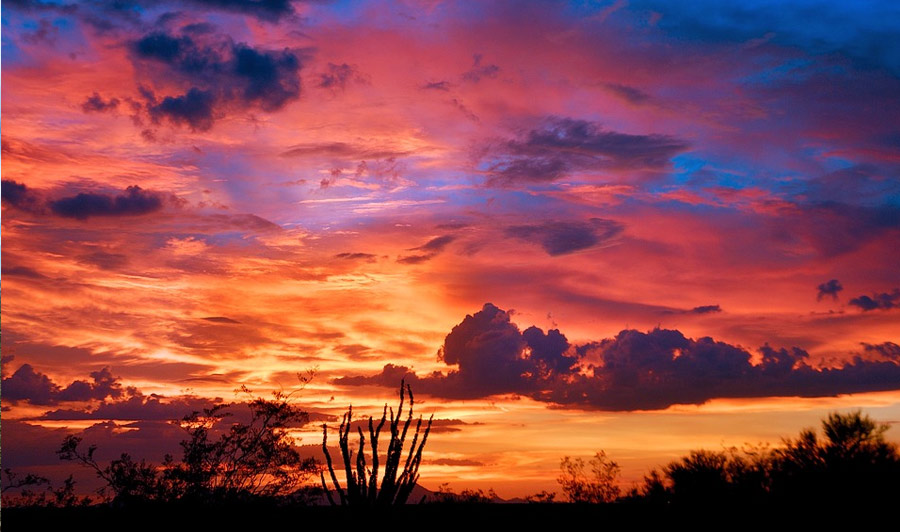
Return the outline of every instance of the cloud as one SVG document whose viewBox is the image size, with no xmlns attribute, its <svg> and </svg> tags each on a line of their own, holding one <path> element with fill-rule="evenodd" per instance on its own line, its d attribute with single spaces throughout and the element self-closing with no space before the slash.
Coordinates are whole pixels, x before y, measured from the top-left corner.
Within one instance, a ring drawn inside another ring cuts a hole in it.
<svg viewBox="0 0 900 532">
<path fill-rule="evenodd" d="M 550 256 L 558 256 L 593 247 L 606 243 L 620 234 L 623 229 L 622 225 L 615 221 L 598 218 L 592 218 L 585 222 L 577 221 L 568 222 L 546 221 L 539 224 L 518 225 L 509 227 L 504 231 L 507 236 L 539 244 Z"/>
<path fill-rule="evenodd" d="M 27 212 L 40 213 L 44 211 L 44 200 L 42 196 L 33 189 L 31 189 L 24 184 L 11 180 L 4 179 L 0 185 L 2 201 L 8 205 Z"/>
<path fill-rule="evenodd" d="M 188 0 L 192 3 L 204 8 L 216 9 L 224 11 L 237 13 L 252 16 L 265 21 L 276 22 L 285 17 L 295 13 L 291 0 Z"/>
<path fill-rule="evenodd" d="M 574 346 L 557 329 L 545 333 L 535 326 L 522 332 L 511 322 L 509 313 L 486 303 L 481 311 L 467 317 L 448 334 L 438 356 L 452 369 L 421 376 L 404 366 L 386 365 L 380 373 L 372 376 L 354 376 L 335 379 L 335 384 L 394 386 L 402 378 L 424 393 L 443 398 L 478 398 L 501 394 L 517 394 L 564 407 L 620 411 L 663 409 L 676 404 L 701 404 L 715 398 L 738 398 L 784 396 L 816 397 L 852 393 L 900 389 L 900 348 L 892 344 L 866 345 L 866 351 L 880 354 L 881 360 L 868 361 L 858 357 L 839 368 L 815 368 L 809 364 L 809 353 L 797 347 L 776 349 L 768 345 L 760 347 L 756 358 L 746 349 L 707 337 L 692 340 L 676 330 L 656 329 L 646 332 L 624 329 L 614 337 Z"/>
<path fill-rule="evenodd" d="M 48 277 L 33 269 L 25 266 L 10 266 L 4 265 L 2 268 L 2 275 L 7 276 L 11 275 L 12 276 L 24 277 L 34 279 L 45 279 Z"/>
<path fill-rule="evenodd" d="M 96 112 L 104 112 L 116 110 L 120 102 L 117 98 L 110 98 L 109 100 L 105 100 L 95 91 L 92 96 L 88 97 L 82 105 L 82 109 L 85 113 Z"/>
<path fill-rule="evenodd" d="M 11 377 L 2 379 L 3 398 L 14 403 L 20 401 L 27 401 L 35 405 L 52 405 L 64 401 L 81 401 L 100 400 L 108 398 L 119 398 L 135 391 L 132 389 L 125 390 L 116 377 L 113 377 L 108 367 L 89 373 L 93 381 L 76 380 L 64 388 L 56 384 L 46 375 L 37 371 L 29 364 L 23 364 Z"/>
<path fill-rule="evenodd" d="M 442 81 L 428 82 L 420 88 L 427 90 L 434 90 L 445 91 L 445 92 L 450 90 L 450 85 L 449 81 Z"/>
<path fill-rule="evenodd" d="M 872 296 L 863 295 L 850 300 L 848 304 L 858 307 L 863 311 L 884 310 L 895 308 L 900 308 L 900 289 L 895 289 L 890 293 L 873 294 Z"/>
<path fill-rule="evenodd" d="M 318 87 L 335 91 L 341 91 L 345 90 L 348 84 L 352 82 L 360 84 L 368 84 L 368 78 L 359 71 L 358 67 L 349 65 L 345 63 L 341 64 L 328 63 L 326 72 L 320 74 L 320 79 Z"/>
<path fill-rule="evenodd" d="M 824 283 L 818 285 L 817 301 L 821 301 L 824 297 L 829 296 L 836 300 L 838 299 L 838 293 L 844 288 L 837 279 L 832 279 Z"/>
<path fill-rule="evenodd" d="M 694 307 L 690 312 L 697 314 L 701 314 L 718 313 L 722 312 L 721 306 L 717 304 L 715 305 L 707 305 Z"/>
<path fill-rule="evenodd" d="M 430 240 L 426 243 L 418 247 L 412 248 L 410 250 L 416 250 L 432 252 L 439 252 L 443 251 L 445 247 L 456 239 L 456 237 L 452 235 L 443 235 L 445 236 L 436 237 Z"/>
<path fill-rule="evenodd" d="M 94 216 L 135 216 L 147 214 L 160 210 L 163 205 L 162 196 L 154 192 L 144 190 L 138 186 L 134 185 L 128 187 L 123 194 L 112 196 L 106 194 L 90 193 L 80 193 L 75 196 L 67 197 L 48 202 L 49 209 L 58 216 L 74 218 L 81 220 Z"/>
<path fill-rule="evenodd" d="M 211 91 L 204 91 L 193 87 L 184 95 L 164 97 L 160 102 L 149 106 L 149 113 L 155 123 L 167 118 L 172 123 L 178 125 L 187 125 L 194 131 L 205 131 L 210 129 L 214 123 L 213 108 L 216 100 Z"/>
<path fill-rule="evenodd" d="M 523 133 L 520 137 L 492 147 L 483 159 L 489 177 L 488 184 L 497 185 L 507 185 L 521 183 L 554 181 L 577 171 L 604 169 L 659 169 L 668 166 L 672 157 L 686 150 L 688 146 L 685 142 L 667 135 L 635 135 L 603 130 L 600 125 L 583 120 L 557 117 L 547 117 L 540 126 Z"/>
<path fill-rule="evenodd" d="M 305 144 L 294 145 L 279 155 L 283 157 L 300 157 L 315 156 L 336 158 L 365 159 L 386 159 L 408 155 L 408 151 L 395 150 L 384 146 L 378 146 L 368 147 L 361 145 L 339 142 L 331 142 L 327 143 Z"/>
<path fill-rule="evenodd" d="M 235 43 L 226 36 L 208 36 L 197 42 L 198 35 L 174 35 L 159 31 L 147 34 L 132 44 L 132 56 L 138 68 L 145 70 L 148 65 L 163 69 L 155 74 L 187 87 L 184 93 L 158 98 L 152 89 L 142 90 L 151 119 L 156 123 L 165 119 L 176 125 L 186 125 L 195 131 L 205 131 L 211 129 L 218 114 L 232 105 L 242 108 L 256 108 L 269 112 L 277 111 L 300 96 L 299 72 L 302 66 L 298 55 L 286 49 L 280 51 L 255 48 L 243 43 Z"/>
<path fill-rule="evenodd" d="M 462 79 L 474 83 L 479 83 L 482 79 L 487 78 L 491 79 L 496 77 L 500 70 L 499 66 L 492 64 L 482 64 L 483 57 L 481 53 L 473 55 L 473 65 L 471 69 L 462 74 Z"/>
<path fill-rule="evenodd" d="M 624 85 L 612 83 L 604 84 L 604 88 L 613 94 L 633 104 L 641 104 L 649 100 L 649 96 L 642 91 L 636 88 Z"/>
<path fill-rule="evenodd" d="M 476 460 L 466 459 L 438 458 L 440 459 L 435 459 L 429 460 L 429 465 L 440 466 L 454 466 L 458 467 L 462 466 L 479 467 L 485 466 L 485 464 Z"/>
<path fill-rule="evenodd" d="M 346 260 L 362 260 L 368 262 L 373 262 L 377 259 L 376 255 L 368 253 L 356 252 L 343 252 L 335 255 L 335 258 L 338 258 Z"/>
<path fill-rule="evenodd" d="M 866 353 L 875 354 L 879 355 L 885 359 L 893 361 L 900 362 L 900 345 L 892 342 L 886 342 L 879 344 L 873 344 L 863 343 L 864 348 Z"/>
<path fill-rule="evenodd" d="M 420 246 L 408 249 L 411 251 L 420 251 L 425 253 L 414 255 L 403 256 L 397 259 L 397 262 L 403 264 L 417 264 L 425 262 L 433 258 L 443 251 L 446 247 L 457 238 L 453 235 L 443 235 L 432 239 Z"/>
<path fill-rule="evenodd" d="M 239 324 L 242 322 L 226 317 L 214 316 L 212 317 L 208 317 L 200 318 L 204 320 L 215 323 L 230 324 Z"/>
<path fill-rule="evenodd" d="M 120 401 L 104 401 L 94 408 L 78 409 L 59 409 L 47 412 L 40 418 L 51 420 L 86 420 L 90 419 L 117 420 L 139 420 L 148 421 L 177 420 L 194 411 L 201 411 L 223 401 L 219 398 L 212 399 L 189 396 L 170 398 L 153 394 L 148 396 L 137 394 Z"/>
<path fill-rule="evenodd" d="M 135 216 L 147 214 L 160 210 L 164 204 L 164 196 L 160 193 L 143 189 L 136 185 L 127 187 L 124 192 L 114 196 L 104 193 L 86 192 L 53 200 L 47 199 L 45 194 L 11 180 L 2 180 L 2 201 L 8 205 L 24 211 L 39 214 L 50 212 L 58 216 L 83 220 L 93 216 Z M 108 259 L 111 257 L 97 257 L 101 259 Z"/>
</svg>

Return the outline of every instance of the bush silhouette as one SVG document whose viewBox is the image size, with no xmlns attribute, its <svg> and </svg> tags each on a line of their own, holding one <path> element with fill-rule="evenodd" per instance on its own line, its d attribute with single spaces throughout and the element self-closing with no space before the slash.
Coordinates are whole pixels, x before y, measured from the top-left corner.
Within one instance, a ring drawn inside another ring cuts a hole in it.
<svg viewBox="0 0 900 532">
<path fill-rule="evenodd" d="M 190 436 L 181 442 L 183 453 L 181 461 L 177 462 L 169 455 L 161 465 L 135 460 L 126 453 L 104 466 L 95 459 L 96 445 L 91 445 L 86 449 L 81 448 L 82 439 L 71 435 L 66 437 L 57 453 L 62 460 L 71 460 L 91 469 L 105 482 L 104 493 L 117 505 L 184 500 L 207 502 L 282 497 L 296 493 L 319 468 L 314 459 L 302 459 L 286 430 L 305 424 L 309 416 L 289 400 L 291 396 L 277 391 L 272 399 L 255 398 L 245 405 L 249 410 L 249 421 L 227 423 L 235 414 L 236 404 L 219 405 L 185 416 L 180 424 Z"/>
<path fill-rule="evenodd" d="M 896 445 L 885 440 L 884 434 L 889 426 L 877 423 L 859 411 L 848 413 L 831 413 L 822 422 L 822 439 L 814 429 L 804 429 L 796 439 L 784 439 L 781 448 L 754 447 L 740 451 L 734 448 L 723 451 L 694 451 L 645 477 L 643 487 L 632 497 L 650 502 L 688 504 L 712 504 L 728 502 L 752 503 L 757 502 L 833 504 L 877 504 L 895 500 L 900 496 L 900 454 Z"/>
<path fill-rule="evenodd" d="M 564 494 L 570 502 L 581 503 L 607 503 L 615 501 L 618 497 L 620 491 L 617 481 L 620 469 L 617 463 L 609 459 L 604 451 L 599 451 L 587 464 L 580 458 L 572 459 L 567 456 L 560 462 L 561 475 L 557 478 Z M 590 465 L 590 472 L 586 471 L 587 465 Z"/>
<path fill-rule="evenodd" d="M 423 423 L 422 416 L 418 418 L 410 447 L 404 452 L 406 438 L 413 419 L 414 396 L 410 387 L 401 381 L 399 393 L 400 399 L 396 414 L 390 409 L 389 428 L 391 435 L 385 455 L 384 472 L 379 486 L 380 457 L 378 449 L 380 433 L 388 419 L 388 407 L 386 403 L 381 418 L 376 425 L 371 415 L 368 420 L 368 430 L 371 453 L 371 468 L 367 465 L 365 436 L 362 426 L 357 425 L 359 447 L 355 450 L 349 447 L 349 437 L 352 425 L 352 404 L 347 410 L 338 429 L 339 435 L 338 441 L 343 465 L 346 488 L 342 487 L 337 477 L 333 461 L 327 446 L 327 425 L 323 424 L 323 436 L 322 447 L 333 488 L 339 498 L 336 502 L 327 484 L 324 472 L 320 473 L 322 486 L 331 505 L 370 506 L 387 506 L 405 504 L 418 480 L 418 471 L 424 447 L 431 428 L 433 415 L 429 419 L 419 440 Z M 409 394 L 409 407 L 405 422 L 401 425 L 406 394 Z M 401 461 L 405 453 L 406 457 L 401 470 Z"/>
<path fill-rule="evenodd" d="M 900 453 L 897 446 L 883 438 L 889 425 L 877 423 L 859 411 L 846 414 L 832 413 L 822 422 L 823 439 L 812 429 L 803 430 L 797 439 L 786 439 L 784 448 L 774 452 L 771 490 L 774 496 L 795 499 L 852 502 L 895 500 L 900 494 Z"/>
</svg>

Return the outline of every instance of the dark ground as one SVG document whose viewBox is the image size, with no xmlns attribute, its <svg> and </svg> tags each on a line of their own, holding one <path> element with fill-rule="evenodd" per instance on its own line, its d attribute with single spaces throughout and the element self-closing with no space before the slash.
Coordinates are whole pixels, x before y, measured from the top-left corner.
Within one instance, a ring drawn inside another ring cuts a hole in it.
<svg viewBox="0 0 900 532">
<path fill-rule="evenodd" d="M 12 532 L 20 530 L 31 531 L 56 530 L 97 532 L 102 531 L 232 531 L 261 532 L 304 529 L 380 531 L 386 529 L 411 530 L 453 530 L 465 527 L 462 531 L 493 529 L 498 531 L 547 529 L 551 532 L 561 532 L 560 527 L 578 531 L 607 530 L 662 530 L 673 527 L 708 530 L 777 529 L 808 530 L 814 526 L 833 530 L 838 522 L 852 523 L 854 529 L 886 521 L 887 526 L 870 527 L 874 530 L 890 530 L 897 522 L 897 506 L 862 508 L 830 505 L 821 507 L 801 506 L 697 506 L 678 508 L 640 505 L 504 504 L 429 504 L 408 506 L 394 509 L 357 511 L 330 507 L 183 507 L 163 506 L 134 509 L 118 509 L 107 507 L 70 508 L 4 508 L 0 514 L 3 529 Z"/>
</svg>

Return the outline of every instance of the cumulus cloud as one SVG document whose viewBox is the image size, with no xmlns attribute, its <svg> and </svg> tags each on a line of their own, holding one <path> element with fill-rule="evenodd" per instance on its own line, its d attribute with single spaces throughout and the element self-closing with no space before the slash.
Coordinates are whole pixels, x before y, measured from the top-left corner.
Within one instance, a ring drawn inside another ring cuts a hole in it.
<svg viewBox="0 0 900 532">
<path fill-rule="evenodd" d="M 96 192 L 84 192 L 56 199 L 47 199 L 45 194 L 11 180 L 2 180 L 2 194 L 3 202 L 18 209 L 36 214 L 44 214 L 48 212 L 58 216 L 83 220 L 96 216 L 135 216 L 147 214 L 160 210 L 164 204 L 165 196 L 160 193 L 143 189 L 136 185 L 127 187 L 123 193 L 114 195 Z"/>
<path fill-rule="evenodd" d="M 184 93 L 158 97 L 153 90 L 146 88 L 142 90 L 150 118 L 157 123 L 167 120 L 176 125 L 185 125 L 196 131 L 205 131 L 212 127 L 219 111 L 223 111 L 232 104 L 272 112 L 280 109 L 300 96 L 299 72 L 302 66 L 299 57 L 290 50 L 265 50 L 242 43 L 235 43 L 225 36 L 175 35 L 162 31 L 147 34 L 132 44 L 132 56 L 139 66 L 151 65 L 161 68 L 157 75 L 166 77 L 168 81 L 176 81 L 186 88 Z"/>
<path fill-rule="evenodd" d="M 615 168 L 634 169 L 659 169 L 668 165 L 672 157 L 687 149 L 687 144 L 682 140 L 666 135 L 636 135 L 604 130 L 600 125 L 585 120 L 556 117 L 547 117 L 539 126 L 524 133 L 520 137 L 492 147 L 483 158 L 483 164 L 488 174 L 488 184 L 501 185 L 554 181 L 577 171 Z"/>
<path fill-rule="evenodd" d="M 120 102 L 117 98 L 110 98 L 109 100 L 105 100 L 95 91 L 92 96 L 88 97 L 82 105 L 82 109 L 85 113 L 96 112 L 104 112 L 116 110 Z"/>
<path fill-rule="evenodd" d="M 818 289 L 817 300 L 820 301 L 825 297 L 832 297 L 834 301 L 838 299 L 838 292 L 844 289 L 840 282 L 836 279 L 832 279 L 817 286 Z"/>
<path fill-rule="evenodd" d="M 649 331 L 623 330 L 614 337 L 574 346 L 557 330 L 543 331 L 535 326 L 522 331 L 510 320 L 509 313 L 487 303 L 482 310 L 467 317 L 448 334 L 438 356 L 452 369 L 427 375 L 416 375 L 410 368 L 388 364 L 377 375 L 344 377 L 335 380 L 336 384 L 394 386 L 404 378 L 419 390 L 438 397 L 472 398 L 503 394 L 519 394 L 549 403 L 573 408 L 615 410 L 645 410 L 662 409 L 677 404 L 701 404 L 715 398 L 737 398 L 779 396 L 831 396 L 839 394 L 900 389 L 900 359 L 897 346 L 882 344 L 865 348 L 881 354 L 880 360 L 864 360 L 859 357 L 839 368 L 816 368 L 809 364 L 809 353 L 799 347 L 777 348 L 767 345 L 760 347 L 756 357 L 746 349 L 707 337 L 692 340 L 676 330 L 656 329 Z"/>
<path fill-rule="evenodd" d="M 895 289 L 890 293 L 885 293 L 873 294 L 872 296 L 862 295 L 849 301 L 849 304 L 858 307 L 863 311 L 884 310 L 895 308 L 900 308 L 900 289 Z"/>
<path fill-rule="evenodd" d="M 44 211 L 45 200 L 38 192 L 21 183 L 11 180 L 4 179 L 0 185 L 2 199 L 3 203 L 27 212 L 39 213 Z"/>
<path fill-rule="evenodd" d="M 598 218 L 592 218 L 586 221 L 547 221 L 537 224 L 516 225 L 508 227 L 504 232 L 507 236 L 538 244 L 551 256 L 557 256 L 601 245 L 608 242 L 620 234 L 623 229 L 622 225 L 615 221 Z"/>
<path fill-rule="evenodd" d="M 900 345 L 892 342 L 886 342 L 879 344 L 873 344 L 863 343 L 865 352 L 869 354 L 875 354 L 885 359 L 900 362 Z"/>
<path fill-rule="evenodd" d="M 2 380 L 3 399 L 15 403 L 19 401 L 27 401 L 35 405 L 52 405 L 64 401 L 81 401 L 100 400 L 108 398 L 118 399 L 128 394 L 134 393 L 134 389 L 125 389 L 116 377 L 112 375 L 108 367 L 90 373 L 91 381 L 76 380 L 64 388 L 55 383 L 46 375 L 36 370 L 29 364 L 23 364 L 13 375 Z"/>
<path fill-rule="evenodd" d="M 163 205 L 162 196 L 154 192 L 147 191 L 138 186 L 128 186 L 124 193 L 114 196 L 97 193 L 80 193 L 74 196 L 53 200 L 48 203 L 50 210 L 58 216 L 74 218 L 83 220 L 93 216 L 135 216 L 151 213 L 161 209 Z"/>
</svg>

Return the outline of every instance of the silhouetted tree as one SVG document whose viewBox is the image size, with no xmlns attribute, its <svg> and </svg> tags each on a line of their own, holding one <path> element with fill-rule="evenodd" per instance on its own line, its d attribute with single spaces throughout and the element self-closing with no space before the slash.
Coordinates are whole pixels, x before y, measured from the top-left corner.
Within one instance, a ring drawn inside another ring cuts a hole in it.
<svg viewBox="0 0 900 532">
<path fill-rule="evenodd" d="M 368 420 L 369 443 L 371 448 L 371 467 L 367 464 L 366 451 L 366 439 L 362 426 L 357 425 L 359 447 L 355 450 L 350 447 L 349 440 L 352 424 L 352 404 L 344 415 L 338 430 L 338 444 L 341 452 L 346 488 L 342 487 L 337 477 L 333 461 L 327 446 L 327 425 L 323 423 L 323 438 L 322 445 L 331 482 L 339 500 L 335 501 L 326 481 L 324 472 L 320 473 L 322 486 L 331 505 L 374 506 L 388 506 L 406 503 L 419 478 L 418 470 L 422 459 L 422 453 L 431 428 L 433 415 L 428 420 L 423 432 L 423 419 L 419 415 L 409 450 L 404 452 L 405 441 L 414 417 L 414 398 L 411 388 L 401 380 L 399 393 L 400 399 L 396 414 L 391 407 L 389 421 L 390 439 L 385 453 L 384 472 L 379 485 L 380 459 L 378 447 L 381 431 L 388 419 L 388 405 L 384 406 L 382 417 L 376 424 L 371 415 Z M 409 395 L 409 409 L 404 423 L 403 412 L 406 393 Z"/>
<path fill-rule="evenodd" d="M 90 504 L 90 498 L 77 496 L 74 489 L 75 483 L 73 476 L 69 475 L 63 482 L 62 486 L 54 488 L 50 480 L 44 477 L 30 473 L 23 476 L 13 471 L 9 468 L 3 468 L 2 473 L 2 482 L 3 506 L 12 507 L 69 507 Z"/>
<path fill-rule="evenodd" d="M 561 474 L 557 479 L 564 493 L 570 502 L 581 503 L 606 503 L 613 502 L 618 498 L 620 489 L 617 483 L 620 468 L 617 463 L 609 459 L 604 451 L 598 451 L 587 465 L 581 458 L 572 459 L 567 456 L 560 462 Z M 586 466 L 590 464 L 590 472 L 586 471 Z"/>
<path fill-rule="evenodd" d="M 74 461 L 94 471 L 106 484 L 105 489 L 114 503 L 126 505 L 137 503 L 190 499 L 200 501 L 214 501 L 283 496 L 295 493 L 319 468 L 314 458 L 302 459 L 287 429 L 301 426 L 308 421 L 308 415 L 290 401 L 290 395 L 277 391 L 272 399 L 255 398 L 245 405 L 249 410 L 249 421 L 228 423 L 238 405 L 219 405 L 185 416 L 180 424 L 190 436 L 181 442 L 184 457 L 177 463 L 167 455 L 162 465 L 135 461 L 126 453 L 104 466 L 95 459 L 96 445 L 91 445 L 85 450 L 79 448 L 83 438 L 70 435 L 66 437 L 57 453 L 61 459 Z"/>
<path fill-rule="evenodd" d="M 832 413 L 822 421 L 823 439 L 812 429 L 803 430 L 797 439 L 783 439 L 783 447 L 758 446 L 740 450 L 733 448 L 722 451 L 694 451 L 645 477 L 643 488 L 632 496 L 650 502 L 688 504 L 714 504 L 726 502 L 750 503 L 772 501 L 794 504 L 798 502 L 821 504 L 875 503 L 896 500 L 900 495 L 900 455 L 896 446 L 883 438 L 888 425 L 879 424 L 857 411 L 848 414 Z"/>
<path fill-rule="evenodd" d="M 797 439 L 786 439 L 784 448 L 774 451 L 771 492 L 777 497 L 823 501 L 837 501 L 872 502 L 880 500 L 894 500 L 900 496 L 900 453 L 897 446 L 884 438 L 889 425 L 877 423 L 859 411 L 845 414 L 831 413 L 822 423 L 823 440 L 813 429 L 802 430 Z"/>
</svg>

